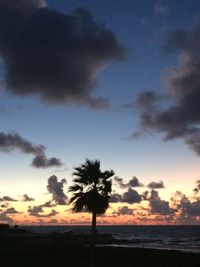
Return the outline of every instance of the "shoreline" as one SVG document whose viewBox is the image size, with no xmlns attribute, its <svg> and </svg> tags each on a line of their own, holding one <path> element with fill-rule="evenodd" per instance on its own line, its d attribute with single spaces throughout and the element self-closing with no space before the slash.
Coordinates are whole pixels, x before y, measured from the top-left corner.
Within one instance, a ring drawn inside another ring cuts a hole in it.
<svg viewBox="0 0 200 267">
<path fill-rule="evenodd" d="M 90 246 L 81 243 L 74 240 L 68 240 L 60 236 L 46 237 L 40 238 L 31 236 L 27 237 L 20 236 L 16 237 L 12 236 L 8 237 L 1 237 L 0 264 L 1 267 L 46 267 L 64 266 L 77 267 L 89 267 L 89 260 Z M 199 267 L 200 258 L 200 254 L 187 252 L 163 250 L 153 249 L 103 246 L 101 247 L 97 246 L 95 249 L 96 257 L 96 267 L 148 267 Z"/>
<path fill-rule="evenodd" d="M 180 235 L 175 238 L 174 236 L 166 239 L 165 240 L 166 236 L 156 236 L 153 239 L 151 236 L 139 235 L 135 232 L 135 236 L 124 237 L 120 238 L 114 234 L 108 232 L 106 233 L 99 231 L 96 240 L 97 246 L 102 247 L 115 247 L 134 248 L 157 249 L 155 250 L 179 251 L 189 253 L 200 253 L 200 240 L 196 237 L 195 243 L 193 237 L 185 243 L 184 238 L 183 241 L 179 237 Z M 67 226 L 61 228 L 56 226 L 54 227 L 39 226 L 38 229 L 34 227 L 27 227 L 19 226 L 9 227 L 7 224 L 5 231 L 1 233 L 0 237 L 6 236 L 9 237 L 22 237 L 26 238 L 31 237 L 40 239 L 44 238 L 48 239 L 55 238 L 65 239 L 66 242 L 78 243 L 82 245 L 90 243 L 91 237 L 90 231 L 90 227 L 83 228 L 79 226 L 72 228 Z M 36 231 L 40 230 L 41 232 Z"/>
</svg>

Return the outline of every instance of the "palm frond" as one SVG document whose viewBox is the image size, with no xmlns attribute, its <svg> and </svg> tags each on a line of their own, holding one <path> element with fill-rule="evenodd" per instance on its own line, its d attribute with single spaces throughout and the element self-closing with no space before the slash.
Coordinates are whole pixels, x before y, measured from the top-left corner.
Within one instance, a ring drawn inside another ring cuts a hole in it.
<svg viewBox="0 0 200 267">
<path fill-rule="evenodd" d="M 112 185 L 111 180 L 107 180 L 114 175 L 114 170 L 107 170 L 102 172 L 100 168 L 100 161 L 96 160 L 92 161 L 88 159 L 86 159 L 85 163 L 78 167 L 74 168 L 73 176 L 75 177 L 73 181 L 74 183 L 69 189 L 69 191 L 74 193 L 70 200 L 73 205 L 73 211 L 78 212 L 85 208 L 89 211 L 98 214 L 106 213 L 105 212 L 109 205 L 108 201 L 111 191 L 111 187 Z"/>
<path fill-rule="evenodd" d="M 112 169 L 108 171 L 109 170 L 107 170 L 103 172 L 103 176 L 105 179 L 109 179 L 110 178 L 115 174 L 113 170 Z"/>
<path fill-rule="evenodd" d="M 87 185 L 89 182 L 87 178 L 88 177 L 78 177 L 74 179 L 73 182 L 76 183 L 84 185 Z"/>
<path fill-rule="evenodd" d="M 104 186 L 104 190 L 106 194 L 107 194 L 111 193 L 112 189 L 112 182 L 110 181 L 105 181 L 103 182 Z"/>
<path fill-rule="evenodd" d="M 70 204 L 76 201 L 76 199 L 77 199 L 81 198 L 84 193 L 80 192 L 76 193 L 72 194 L 74 195 L 69 199 L 69 202 Z"/>
<path fill-rule="evenodd" d="M 71 209 L 75 212 L 79 212 L 82 211 L 85 206 L 86 206 L 86 201 L 85 196 L 83 193 L 79 198 L 75 198 L 77 199 L 73 202 L 73 208 Z"/>
<path fill-rule="evenodd" d="M 72 192 L 83 191 L 83 186 L 78 185 L 80 184 L 75 184 L 71 186 L 70 186 L 68 190 L 68 192 Z"/>
</svg>

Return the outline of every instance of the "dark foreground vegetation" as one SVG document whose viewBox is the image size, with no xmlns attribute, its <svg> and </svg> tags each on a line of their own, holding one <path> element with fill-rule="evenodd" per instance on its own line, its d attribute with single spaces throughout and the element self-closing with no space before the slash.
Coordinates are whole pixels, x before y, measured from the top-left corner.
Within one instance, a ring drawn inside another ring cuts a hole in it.
<svg viewBox="0 0 200 267">
<path fill-rule="evenodd" d="M 89 267 L 89 246 L 86 246 L 80 243 L 61 236 L 45 237 L 17 236 L 19 237 L 1 237 L 0 262 L 0 267 L 60 267 L 64 266 L 75 267 Z M 187 253 L 172 251 L 168 251 L 158 250 L 109 247 L 96 247 L 96 267 L 200 267 L 200 254 Z"/>
</svg>

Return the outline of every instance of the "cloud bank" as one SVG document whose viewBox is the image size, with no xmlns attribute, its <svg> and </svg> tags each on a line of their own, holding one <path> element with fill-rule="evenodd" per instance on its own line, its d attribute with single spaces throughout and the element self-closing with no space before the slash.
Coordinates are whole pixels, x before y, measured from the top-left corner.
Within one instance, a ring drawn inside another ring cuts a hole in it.
<svg viewBox="0 0 200 267">
<path fill-rule="evenodd" d="M 82 8 L 78 8 L 68 15 L 48 7 L 45 1 L 37 0 L 2 0 L 0 4 L 0 54 L 4 60 L 6 68 L 6 72 L 5 79 L 8 90 L 14 94 L 20 96 L 37 95 L 42 98 L 45 102 L 55 104 L 65 103 L 79 105 L 86 105 L 95 109 L 99 109 L 108 107 L 109 103 L 108 99 L 93 96 L 94 87 L 97 83 L 97 74 L 102 70 L 113 60 L 121 60 L 124 56 L 124 49 L 121 43 L 117 39 L 114 33 L 102 25 L 96 23 L 88 10 Z"/>
</svg>

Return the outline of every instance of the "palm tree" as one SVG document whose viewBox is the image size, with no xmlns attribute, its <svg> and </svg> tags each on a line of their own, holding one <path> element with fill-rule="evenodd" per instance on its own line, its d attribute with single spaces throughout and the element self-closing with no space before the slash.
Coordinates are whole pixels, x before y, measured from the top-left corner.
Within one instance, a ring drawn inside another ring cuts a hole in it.
<svg viewBox="0 0 200 267">
<path fill-rule="evenodd" d="M 110 179 L 114 174 L 114 170 L 107 170 L 102 172 L 100 168 L 100 161 L 96 160 L 92 161 L 87 159 L 84 164 L 79 167 L 74 168 L 73 176 L 75 177 L 73 181 L 75 183 L 69 188 L 69 192 L 72 192 L 73 194 L 69 201 L 73 204 L 72 210 L 75 212 L 80 212 L 86 209 L 87 211 L 92 213 L 92 229 L 91 234 L 92 232 L 91 253 L 91 261 L 90 266 L 93 267 L 94 265 L 94 253 L 96 234 L 96 219 L 97 215 L 105 213 L 109 205 L 109 199 L 111 192 L 111 188 L 112 184 Z"/>
</svg>

